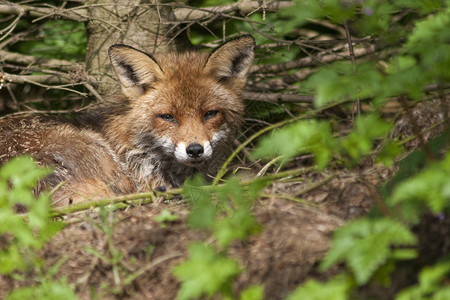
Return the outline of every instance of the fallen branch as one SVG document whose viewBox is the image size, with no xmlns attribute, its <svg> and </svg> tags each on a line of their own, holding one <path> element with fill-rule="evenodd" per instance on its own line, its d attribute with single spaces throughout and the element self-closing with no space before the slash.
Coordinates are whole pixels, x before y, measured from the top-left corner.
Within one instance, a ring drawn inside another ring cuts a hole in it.
<svg viewBox="0 0 450 300">
<path fill-rule="evenodd" d="M 288 70 L 299 68 L 309 67 L 316 66 L 320 64 L 324 64 L 329 63 L 340 60 L 347 59 L 347 55 L 343 55 L 342 53 L 330 54 L 327 52 L 323 52 L 314 57 L 307 57 L 297 60 L 283 63 L 263 65 L 257 65 L 252 67 L 251 73 L 275 73 Z M 375 53 L 375 46 L 370 46 L 370 47 L 354 49 L 354 53 L 355 57 L 360 57 Z"/>
<path fill-rule="evenodd" d="M 83 69 L 83 64 L 71 62 L 70 61 L 55 59 L 51 59 L 39 57 L 6 51 L 0 49 L 0 60 L 14 63 L 19 64 L 26 65 L 30 67 L 34 65 L 38 65 L 40 69 L 45 68 L 54 68 L 59 69 L 65 71 L 79 71 Z"/>
<path fill-rule="evenodd" d="M 253 14 L 253 13 L 261 11 L 266 12 L 276 12 L 283 8 L 287 8 L 293 5 L 293 1 L 271 1 L 265 2 L 257 1 L 246 0 L 242 1 L 239 1 L 235 3 L 212 7 L 203 8 L 185 7 L 175 8 L 173 12 L 176 20 L 179 21 L 196 21 L 211 17 L 217 14 L 221 14 L 240 15 L 244 16 Z"/>
<path fill-rule="evenodd" d="M 87 12 L 86 7 L 82 6 L 71 9 L 64 9 L 57 7 L 50 6 L 46 7 L 40 7 L 16 4 L 14 3 L 7 2 L 0 5 L 0 14 L 21 15 L 27 15 L 38 18 L 51 16 L 55 18 L 58 17 L 66 20 L 70 20 L 78 22 L 86 22 L 90 20 L 86 17 Z"/>
<path fill-rule="evenodd" d="M 270 103 L 291 102 L 303 102 L 310 103 L 314 101 L 314 96 L 310 95 L 301 95 L 289 93 L 263 93 L 247 92 L 243 92 L 243 98 L 248 100 L 268 102 Z"/>
</svg>

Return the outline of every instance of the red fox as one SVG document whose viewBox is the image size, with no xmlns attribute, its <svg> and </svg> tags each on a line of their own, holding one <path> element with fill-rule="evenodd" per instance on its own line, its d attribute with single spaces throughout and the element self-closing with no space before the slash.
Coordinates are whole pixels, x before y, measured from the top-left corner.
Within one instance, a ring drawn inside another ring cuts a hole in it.
<svg viewBox="0 0 450 300">
<path fill-rule="evenodd" d="M 39 115 L 9 116 L 0 119 L 0 165 L 11 158 L 23 154 L 30 154 L 38 164 L 53 166 L 54 172 L 40 183 L 39 190 L 63 184 L 53 195 L 53 202 L 56 207 L 73 203 L 162 187 L 178 187 L 197 170 L 205 175 L 213 175 L 229 153 L 231 142 L 243 120 L 244 106 L 240 97 L 254 56 L 255 43 L 252 35 L 243 35 L 219 46 L 210 53 L 194 52 L 165 54 L 155 57 L 126 45 L 115 44 L 110 47 L 109 54 L 112 66 L 120 82 L 121 92 L 90 111 L 71 120 Z"/>
</svg>

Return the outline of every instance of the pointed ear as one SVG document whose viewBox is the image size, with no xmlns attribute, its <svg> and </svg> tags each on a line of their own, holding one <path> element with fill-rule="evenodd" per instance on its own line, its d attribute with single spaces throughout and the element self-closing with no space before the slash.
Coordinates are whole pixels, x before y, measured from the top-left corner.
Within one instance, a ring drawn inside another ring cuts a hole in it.
<svg viewBox="0 0 450 300">
<path fill-rule="evenodd" d="M 254 38 L 250 35 L 244 35 L 231 40 L 221 45 L 213 50 L 207 60 L 205 67 L 206 71 L 208 72 L 219 81 L 233 89 L 241 89 L 244 87 L 246 79 L 254 58 L 255 43 Z"/>
<path fill-rule="evenodd" d="M 163 76 L 163 72 L 159 65 L 153 57 L 148 54 L 126 45 L 116 44 L 110 47 L 108 53 L 114 70 L 121 84 L 122 92 L 129 97 L 135 97 L 141 95 L 157 80 Z"/>
</svg>

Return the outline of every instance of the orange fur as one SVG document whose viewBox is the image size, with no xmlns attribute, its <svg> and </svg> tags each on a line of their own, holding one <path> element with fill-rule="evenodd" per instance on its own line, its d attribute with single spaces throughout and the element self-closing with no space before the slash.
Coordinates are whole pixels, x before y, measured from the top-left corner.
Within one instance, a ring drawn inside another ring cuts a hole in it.
<svg viewBox="0 0 450 300">
<path fill-rule="evenodd" d="M 110 98 L 95 109 L 72 120 L 66 120 L 34 115 L 15 117 L 6 117 L 0 120 L 0 164 L 15 156 L 26 153 L 31 154 L 39 164 L 53 166 L 56 171 L 42 182 L 42 186 L 53 187 L 61 182 L 66 182 L 53 196 L 55 206 L 144 190 L 160 186 L 173 187 L 180 185 L 197 170 L 205 175 L 213 175 L 231 148 L 229 143 L 242 123 L 244 107 L 240 97 L 253 58 L 254 40 L 250 35 L 244 35 L 220 46 L 210 53 L 190 52 L 153 57 L 145 53 L 125 45 L 113 45 L 109 50 L 112 66 L 119 79 L 122 92 Z"/>
</svg>

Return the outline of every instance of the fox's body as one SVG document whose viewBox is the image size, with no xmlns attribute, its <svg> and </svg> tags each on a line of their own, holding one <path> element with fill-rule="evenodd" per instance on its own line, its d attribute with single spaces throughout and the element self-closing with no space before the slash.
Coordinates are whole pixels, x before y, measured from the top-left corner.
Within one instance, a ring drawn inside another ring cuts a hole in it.
<svg viewBox="0 0 450 300">
<path fill-rule="evenodd" d="M 231 141 L 242 122 L 244 109 L 240 96 L 249 69 L 253 60 L 254 42 L 252 37 L 247 35 L 230 41 L 215 49 L 211 54 L 194 52 L 179 54 L 170 54 L 154 58 L 149 55 L 124 45 L 115 45 L 110 48 L 111 63 L 121 83 L 122 93 L 113 97 L 95 109 L 71 121 L 50 118 L 35 115 L 7 117 L 0 120 L 0 164 L 18 155 L 28 153 L 32 155 L 39 164 L 55 166 L 55 172 L 41 184 L 53 187 L 61 182 L 66 182 L 54 195 L 55 205 L 64 205 L 74 202 L 145 190 L 161 186 L 174 187 L 181 185 L 187 177 L 198 171 L 206 175 L 213 175 L 231 149 Z"/>
</svg>

